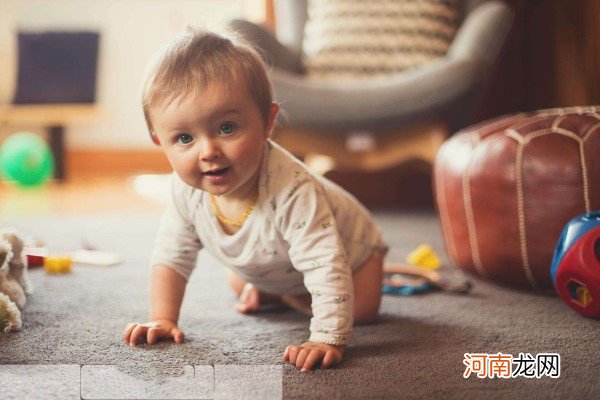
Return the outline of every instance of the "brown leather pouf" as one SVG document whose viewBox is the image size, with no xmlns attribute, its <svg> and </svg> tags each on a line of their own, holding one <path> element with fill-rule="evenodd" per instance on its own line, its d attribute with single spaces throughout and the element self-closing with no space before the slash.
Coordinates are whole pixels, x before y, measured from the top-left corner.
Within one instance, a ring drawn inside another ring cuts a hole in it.
<svg viewBox="0 0 600 400">
<path fill-rule="evenodd" d="M 466 271 L 512 286 L 551 292 L 553 287 L 550 275 L 550 265 L 555 245 L 565 224 L 572 218 L 587 211 L 600 209 L 600 106 L 542 110 L 534 113 L 510 115 L 472 126 L 459 132 L 445 143 L 438 153 L 434 173 L 435 193 L 448 254 L 453 264 Z"/>
</svg>

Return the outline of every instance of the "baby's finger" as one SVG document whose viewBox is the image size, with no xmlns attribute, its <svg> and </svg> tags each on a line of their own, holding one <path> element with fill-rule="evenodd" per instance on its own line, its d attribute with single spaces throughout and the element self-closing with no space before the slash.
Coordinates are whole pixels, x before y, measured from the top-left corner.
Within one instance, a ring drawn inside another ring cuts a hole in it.
<svg viewBox="0 0 600 400">
<path fill-rule="evenodd" d="M 306 348 L 302 348 L 302 349 L 298 354 L 295 364 L 297 368 L 301 368 L 308 355 L 310 351 L 310 350 Z"/>
<path fill-rule="evenodd" d="M 129 342 L 130 336 L 133 330 L 137 325 L 137 323 L 132 323 L 128 324 L 124 332 L 123 338 L 125 342 Z"/>
<path fill-rule="evenodd" d="M 323 369 L 327 368 L 333 363 L 335 359 L 335 355 L 333 351 L 331 350 L 330 350 L 326 352 L 326 353 L 321 364 L 321 368 Z"/>
<path fill-rule="evenodd" d="M 163 333 L 161 329 L 157 327 L 151 327 L 153 328 L 149 328 L 146 334 L 148 344 L 154 344 L 163 336 L 162 333 Z"/>
<path fill-rule="evenodd" d="M 148 328 L 142 325 L 137 325 L 133 330 L 131 335 L 130 338 L 130 344 L 131 346 L 135 346 L 138 342 L 145 334 Z"/>
<path fill-rule="evenodd" d="M 289 354 L 290 346 L 287 346 L 284 353 L 283 359 L 284 361 L 288 361 L 289 359 Z"/>
<path fill-rule="evenodd" d="M 185 335 L 184 334 L 181 330 L 177 328 L 173 328 L 171 332 L 172 337 L 173 337 L 175 342 L 178 343 L 183 343 Z"/>
<path fill-rule="evenodd" d="M 300 350 L 303 349 L 299 346 L 291 346 L 289 352 L 289 361 L 290 363 L 295 365 L 296 361 L 296 359 Z"/>
<path fill-rule="evenodd" d="M 317 349 L 313 349 L 308 356 L 306 360 L 303 365 L 301 370 L 304 371 L 310 370 L 315 365 L 317 361 L 323 357 L 323 352 Z"/>
</svg>

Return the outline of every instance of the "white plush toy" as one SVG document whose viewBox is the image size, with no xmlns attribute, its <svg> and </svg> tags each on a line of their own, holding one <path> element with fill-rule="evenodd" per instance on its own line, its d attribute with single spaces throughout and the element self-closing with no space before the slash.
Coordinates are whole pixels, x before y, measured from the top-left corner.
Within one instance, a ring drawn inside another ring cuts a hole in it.
<svg viewBox="0 0 600 400">
<path fill-rule="evenodd" d="M 13 229 L 0 229 L 0 333 L 7 332 L 20 329 L 22 324 L 20 311 L 24 308 L 26 301 L 26 295 L 31 293 L 31 287 L 27 275 L 27 265 L 24 253 L 24 242 L 20 235 Z"/>
</svg>

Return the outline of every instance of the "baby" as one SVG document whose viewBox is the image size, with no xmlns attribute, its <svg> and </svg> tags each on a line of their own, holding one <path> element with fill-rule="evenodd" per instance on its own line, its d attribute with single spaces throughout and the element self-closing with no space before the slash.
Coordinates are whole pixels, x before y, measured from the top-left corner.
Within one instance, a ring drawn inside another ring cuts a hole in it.
<svg viewBox="0 0 600 400">
<path fill-rule="evenodd" d="M 257 312 L 261 304 L 279 303 L 311 316 L 310 337 L 306 343 L 288 345 L 282 358 L 306 372 L 319 363 L 326 368 L 341 361 L 345 346 L 350 342 L 353 325 L 369 323 L 376 318 L 380 304 L 383 261 L 387 248 L 366 209 L 352 196 L 335 184 L 315 174 L 284 149 L 269 139 L 279 108 L 274 101 L 266 66 L 253 48 L 234 36 L 225 37 L 209 32 L 189 29 L 158 54 L 146 78 L 143 91 L 143 109 L 152 139 L 165 153 L 173 169 L 168 207 L 162 219 L 151 261 L 151 299 L 150 322 L 128 324 L 123 339 L 133 346 L 144 339 L 151 345 L 162 339 L 170 339 L 182 344 L 185 335 L 178 325 L 179 312 L 187 282 L 195 266 L 198 252 L 203 247 L 229 267 L 229 282 L 239 299 L 236 310 L 242 313 Z"/>
</svg>

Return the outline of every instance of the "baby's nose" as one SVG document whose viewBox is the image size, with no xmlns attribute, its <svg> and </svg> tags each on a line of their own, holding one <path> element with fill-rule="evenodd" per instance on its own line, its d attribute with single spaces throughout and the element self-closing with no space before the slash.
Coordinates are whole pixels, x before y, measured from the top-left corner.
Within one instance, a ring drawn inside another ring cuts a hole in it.
<svg viewBox="0 0 600 400">
<path fill-rule="evenodd" d="M 199 159 L 202 161 L 209 161 L 216 158 L 220 155 L 220 150 L 218 146 L 214 141 L 210 140 L 205 140 L 201 145 L 199 155 Z"/>
</svg>

